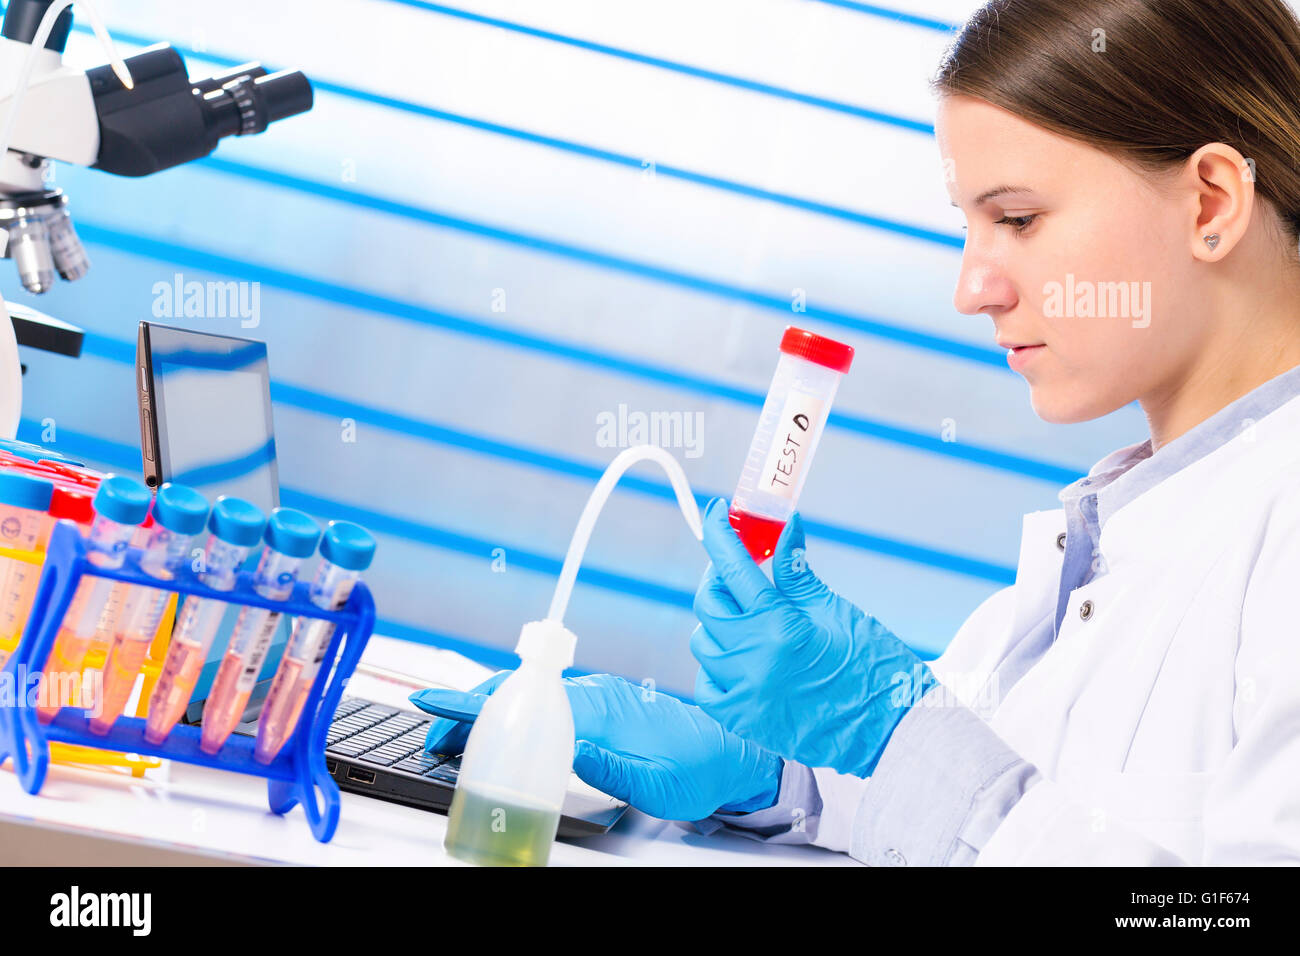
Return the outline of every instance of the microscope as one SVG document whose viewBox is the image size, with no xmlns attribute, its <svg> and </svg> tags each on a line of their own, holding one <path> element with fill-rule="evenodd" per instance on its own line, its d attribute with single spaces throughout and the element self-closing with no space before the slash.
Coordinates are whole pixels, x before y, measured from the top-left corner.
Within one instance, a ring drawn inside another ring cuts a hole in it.
<svg viewBox="0 0 1300 956">
<path fill-rule="evenodd" d="M 72 163 L 123 176 L 144 176 L 209 155 L 223 137 L 259 134 L 271 123 L 312 109 L 312 86 L 300 71 L 269 72 L 254 62 L 216 76 L 192 80 L 179 53 L 165 42 L 120 61 L 83 71 L 63 65 L 62 56 L 72 24 L 70 0 L 9 0 L 0 29 L 0 124 L 12 131 L 8 146 L 0 160 L 0 257 L 12 260 L 24 289 L 36 295 L 48 291 L 57 279 L 76 280 L 85 275 L 90 265 L 69 215 L 68 198 L 61 189 L 47 188 L 46 173 L 52 160 Z M 21 402 L 21 371 L 15 343 L 79 354 L 80 330 L 54 320 L 46 324 L 34 309 L 2 311 L 19 312 L 10 323 L 0 315 L 0 437 L 12 437 L 17 428 Z M 35 51 L 47 12 L 55 18 L 42 29 L 48 35 Z M 107 37 L 92 14 L 102 41 Z M 20 96 L 17 116 L 11 115 Z"/>
</svg>

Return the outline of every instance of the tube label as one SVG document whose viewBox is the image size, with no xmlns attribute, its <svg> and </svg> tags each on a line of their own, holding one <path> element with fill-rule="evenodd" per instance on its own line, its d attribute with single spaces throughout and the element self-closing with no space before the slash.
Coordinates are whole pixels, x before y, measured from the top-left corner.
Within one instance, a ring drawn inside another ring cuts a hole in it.
<svg viewBox="0 0 1300 956">
<path fill-rule="evenodd" d="M 758 481 L 756 490 L 793 500 L 801 487 L 804 471 L 815 440 L 815 430 L 821 425 L 824 402 L 819 396 L 792 390 L 786 400 L 781 414 L 773 429 L 772 443 Z"/>
<path fill-rule="evenodd" d="M 271 612 L 263 621 L 261 626 L 253 641 L 246 657 L 244 667 L 236 681 L 236 687 L 239 692 L 250 691 L 255 685 L 281 617 L 280 612 Z"/>
</svg>

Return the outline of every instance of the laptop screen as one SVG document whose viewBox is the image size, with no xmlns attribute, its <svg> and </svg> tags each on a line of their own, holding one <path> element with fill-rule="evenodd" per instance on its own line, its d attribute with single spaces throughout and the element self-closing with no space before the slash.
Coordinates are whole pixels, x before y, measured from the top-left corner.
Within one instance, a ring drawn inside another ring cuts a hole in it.
<svg viewBox="0 0 1300 956">
<path fill-rule="evenodd" d="M 279 498 L 267 355 L 265 343 L 150 324 L 147 337 L 157 426 L 159 464 L 162 480 L 183 483 L 205 494 L 210 501 L 225 493 L 251 501 L 266 513 L 278 505 Z"/>
<path fill-rule="evenodd" d="M 146 473 L 152 485 L 172 481 L 196 488 L 211 502 L 222 495 L 233 495 L 251 502 L 268 515 L 279 504 L 279 493 L 267 350 L 264 342 L 191 331 L 144 322 L 140 329 L 138 364 L 151 381 L 141 396 L 142 427 L 149 429 L 145 434 Z M 240 608 L 229 606 L 195 687 L 186 720 L 195 721 L 214 680 Z M 254 710 L 265 695 L 289 637 L 289 620 L 281 618 L 249 706 Z M 261 548 L 253 548 L 246 569 L 255 566 Z M 201 547 L 207 535 L 196 536 L 195 547 Z M 156 448 L 149 448 L 149 434 L 156 435 Z"/>
</svg>

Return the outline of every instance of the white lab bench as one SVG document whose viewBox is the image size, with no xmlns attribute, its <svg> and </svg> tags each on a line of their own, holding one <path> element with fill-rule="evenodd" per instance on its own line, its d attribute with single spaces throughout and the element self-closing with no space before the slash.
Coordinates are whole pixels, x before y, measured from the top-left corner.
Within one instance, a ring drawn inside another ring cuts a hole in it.
<svg viewBox="0 0 1300 956">
<path fill-rule="evenodd" d="M 267 809 L 266 780 L 169 761 L 138 779 L 120 772 L 52 764 L 40 794 L 24 793 L 8 764 L 0 772 L 0 864 L 59 865 L 275 864 L 393 866 L 461 865 L 441 849 L 447 816 L 344 792 L 338 829 L 329 844 L 314 840 L 299 807 L 281 818 Z M 723 831 L 707 836 L 677 823 L 657 820 L 630 808 L 610 833 L 596 837 L 556 842 L 550 864 L 566 866 L 643 865 L 858 865 L 848 856 L 809 846 L 771 846 Z M 491 671 L 461 655 L 376 635 L 368 645 L 362 661 L 452 686 L 470 687 Z M 346 693 L 404 707 L 411 688 L 360 673 L 351 680 Z"/>
</svg>

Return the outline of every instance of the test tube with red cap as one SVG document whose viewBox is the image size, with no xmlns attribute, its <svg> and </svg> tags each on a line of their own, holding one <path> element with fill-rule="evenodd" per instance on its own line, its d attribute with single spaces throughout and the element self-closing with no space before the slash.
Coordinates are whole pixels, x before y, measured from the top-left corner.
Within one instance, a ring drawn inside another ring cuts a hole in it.
<svg viewBox="0 0 1300 956">
<path fill-rule="evenodd" d="M 37 706 L 38 717 L 44 722 L 51 720 L 64 703 L 69 683 L 78 679 L 91 644 L 100 629 L 101 620 L 119 583 L 107 578 L 85 575 L 81 580 L 45 665 L 41 698 Z M 86 558 L 92 564 L 107 568 L 120 568 L 125 560 L 127 547 L 135 530 L 147 516 L 151 501 L 150 492 L 144 484 L 129 476 L 106 476 L 93 497 L 95 516 L 86 545 Z"/>
<path fill-rule="evenodd" d="M 50 522 L 48 511 L 54 488 L 53 483 L 35 476 L 14 471 L 2 471 L 0 475 L 0 546 L 30 552 L 44 547 Z M 5 663 L 17 641 L 30 608 L 36 580 L 40 571 L 39 566 L 8 557 L 0 557 L 0 644 L 0 668 Z"/>
<path fill-rule="evenodd" d="M 55 484 L 49 507 L 49 532 L 59 520 L 69 520 L 75 523 L 83 536 L 89 536 L 95 517 L 93 498 L 96 489 L 85 487 L 72 487 L 61 484 Z M 43 567 L 32 566 L 16 572 L 24 578 L 23 598 L 19 608 L 23 627 L 32 607 Z M 90 589 L 79 587 L 66 615 L 66 620 L 76 620 L 82 612 L 84 604 L 90 593 Z M 42 550 L 48 545 L 48 532 L 46 537 L 37 547 Z"/>
<path fill-rule="evenodd" d="M 31 612 L 31 606 L 36 597 L 36 587 L 40 582 L 40 564 L 30 564 L 14 561 L 10 567 L 4 590 L 6 598 L 3 611 L 0 615 L 0 637 L 9 637 L 7 643 L 16 644 Z M 55 484 L 49 498 L 49 521 L 45 522 L 35 542 L 35 550 L 43 551 L 49 543 L 49 535 L 56 523 L 65 518 L 77 523 L 79 531 L 87 536 L 95 519 L 95 506 L 91 504 L 94 489 L 78 488 Z M 0 667 L 4 666 L 6 654 L 0 651 Z M 78 605 L 73 605 L 68 615 L 78 614 Z"/>
<path fill-rule="evenodd" d="M 760 564 L 770 558 L 783 528 L 795 509 L 840 382 L 851 366 L 855 350 L 846 344 L 789 325 L 782 338 L 779 359 L 742 472 L 730 504 L 729 519 L 751 556 Z"/>
<path fill-rule="evenodd" d="M 92 503 L 93 488 L 71 481 L 59 473 L 26 458 L 10 457 L 0 467 L 0 544 L 21 550 L 44 552 L 55 521 L 63 519 L 73 520 L 84 534 L 88 534 L 95 515 Z M 0 579 L 0 645 L 0 668 L 4 664 L 21 634 L 31 609 L 42 569 L 40 565 L 0 558 Z M 11 500 L 12 494 L 25 490 L 29 501 Z M 45 514 L 38 519 L 34 512 L 40 510 L 41 502 L 47 502 Z"/>
</svg>

